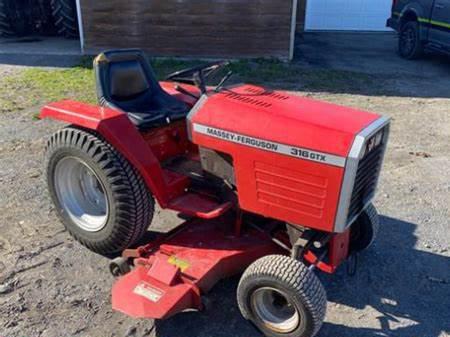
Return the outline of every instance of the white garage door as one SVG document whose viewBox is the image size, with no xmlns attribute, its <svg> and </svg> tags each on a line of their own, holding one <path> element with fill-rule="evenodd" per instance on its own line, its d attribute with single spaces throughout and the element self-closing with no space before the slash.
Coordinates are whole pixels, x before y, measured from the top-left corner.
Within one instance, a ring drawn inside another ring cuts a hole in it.
<svg viewBox="0 0 450 337">
<path fill-rule="evenodd" d="M 346 30 L 369 31 L 381 31 L 388 30 L 385 26 L 387 19 L 390 15 L 392 0 L 307 0 L 305 30 Z"/>
</svg>

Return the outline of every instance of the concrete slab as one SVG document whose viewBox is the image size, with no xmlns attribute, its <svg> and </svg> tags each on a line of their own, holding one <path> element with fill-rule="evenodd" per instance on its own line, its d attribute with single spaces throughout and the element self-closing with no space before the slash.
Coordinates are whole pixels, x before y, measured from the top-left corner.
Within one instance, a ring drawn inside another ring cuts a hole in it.
<svg viewBox="0 0 450 337">
<path fill-rule="evenodd" d="M 14 38 L 12 39 L 0 38 L 0 64 L 4 64 L 22 66 L 64 67 L 69 67 L 78 64 L 82 56 L 79 40 L 71 40 L 55 37 L 26 37 L 24 38 Z"/>
<path fill-rule="evenodd" d="M 422 60 L 410 61 L 400 58 L 397 53 L 397 37 L 395 33 L 351 33 L 322 32 L 318 33 L 304 33 L 302 37 L 297 38 L 296 47 L 295 61 L 306 66 L 353 71 L 374 74 L 407 74 L 429 78 L 439 77 L 445 75 L 450 75 L 450 58 L 437 55 L 428 55 Z"/>
</svg>

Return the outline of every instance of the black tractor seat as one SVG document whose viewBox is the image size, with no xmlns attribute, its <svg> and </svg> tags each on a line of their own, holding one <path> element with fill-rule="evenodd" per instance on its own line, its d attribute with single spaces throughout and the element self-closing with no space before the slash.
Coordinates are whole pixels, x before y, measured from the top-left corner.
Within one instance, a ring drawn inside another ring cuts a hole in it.
<svg viewBox="0 0 450 337">
<path fill-rule="evenodd" d="M 153 71 L 144 53 L 138 49 L 124 49 L 122 50 L 112 50 L 104 52 L 97 56 L 94 62 L 94 66 L 96 78 L 97 94 L 100 105 L 125 112 L 133 123 L 141 130 L 165 125 L 173 121 L 186 118 L 190 107 L 183 102 L 178 100 L 163 90 L 155 78 Z"/>
</svg>

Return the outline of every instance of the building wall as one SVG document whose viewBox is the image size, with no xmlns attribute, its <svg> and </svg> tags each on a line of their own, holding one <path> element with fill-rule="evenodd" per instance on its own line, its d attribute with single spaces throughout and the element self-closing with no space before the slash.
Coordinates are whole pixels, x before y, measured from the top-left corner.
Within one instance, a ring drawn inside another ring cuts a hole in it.
<svg viewBox="0 0 450 337">
<path fill-rule="evenodd" d="M 156 56 L 235 57 L 275 57 L 287 59 L 289 55 L 292 11 L 292 1 L 282 0 L 261 0 L 255 1 L 239 0 L 119 0 L 80 0 L 84 33 L 84 48 L 86 53 L 95 53 L 103 49 L 137 47 L 145 49 L 149 54 Z"/>
</svg>

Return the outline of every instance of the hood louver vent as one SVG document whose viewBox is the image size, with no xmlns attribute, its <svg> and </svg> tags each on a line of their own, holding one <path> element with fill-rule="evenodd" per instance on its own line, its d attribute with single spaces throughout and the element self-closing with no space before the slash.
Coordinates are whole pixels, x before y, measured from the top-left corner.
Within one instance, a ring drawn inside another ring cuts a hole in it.
<svg viewBox="0 0 450 337">
<path fill-rule="evenodd" d="M 290 97 L 277 92 L 270 91 L 260 88 L 248 87 L 243 90 L 243 92 L 249 93 L 247 94 L 240 92 L 228 92 L 224 94 L 225 97 L 231 99 L 243 102 L 249 104 L 265 108 L 271 107 L 274 100 L 284 101 L 290 99 Z"/>
<path fill-rule="evenodd" d="M 267 96 L 280 100 L 285 100 L 289 99 L 289 97 L 278 93 L 273 92 L 267 95 Z"/>
<path fill-rule="evenodd" d="M 266 89 L 248 87 L 244 89 L 246 90 L 245 91 L 250 93 L 259 95 L 269 97 L 280 100 L 285 100 L 289 99 L 289 96 L 281 94 L 281 93 L 270 91 L 264 90 Z"/>
<path fill-rule="evenodd" d="M 227 97 L 227 98 L 240 101 L 244 103 L 250 104 L 261 107 L 268 108 L 272 106 L 272 104 L 252 98 L 249 97 L 244 95 L 233 93 L 228 93 L 224 95 Z"/>
</svg>

